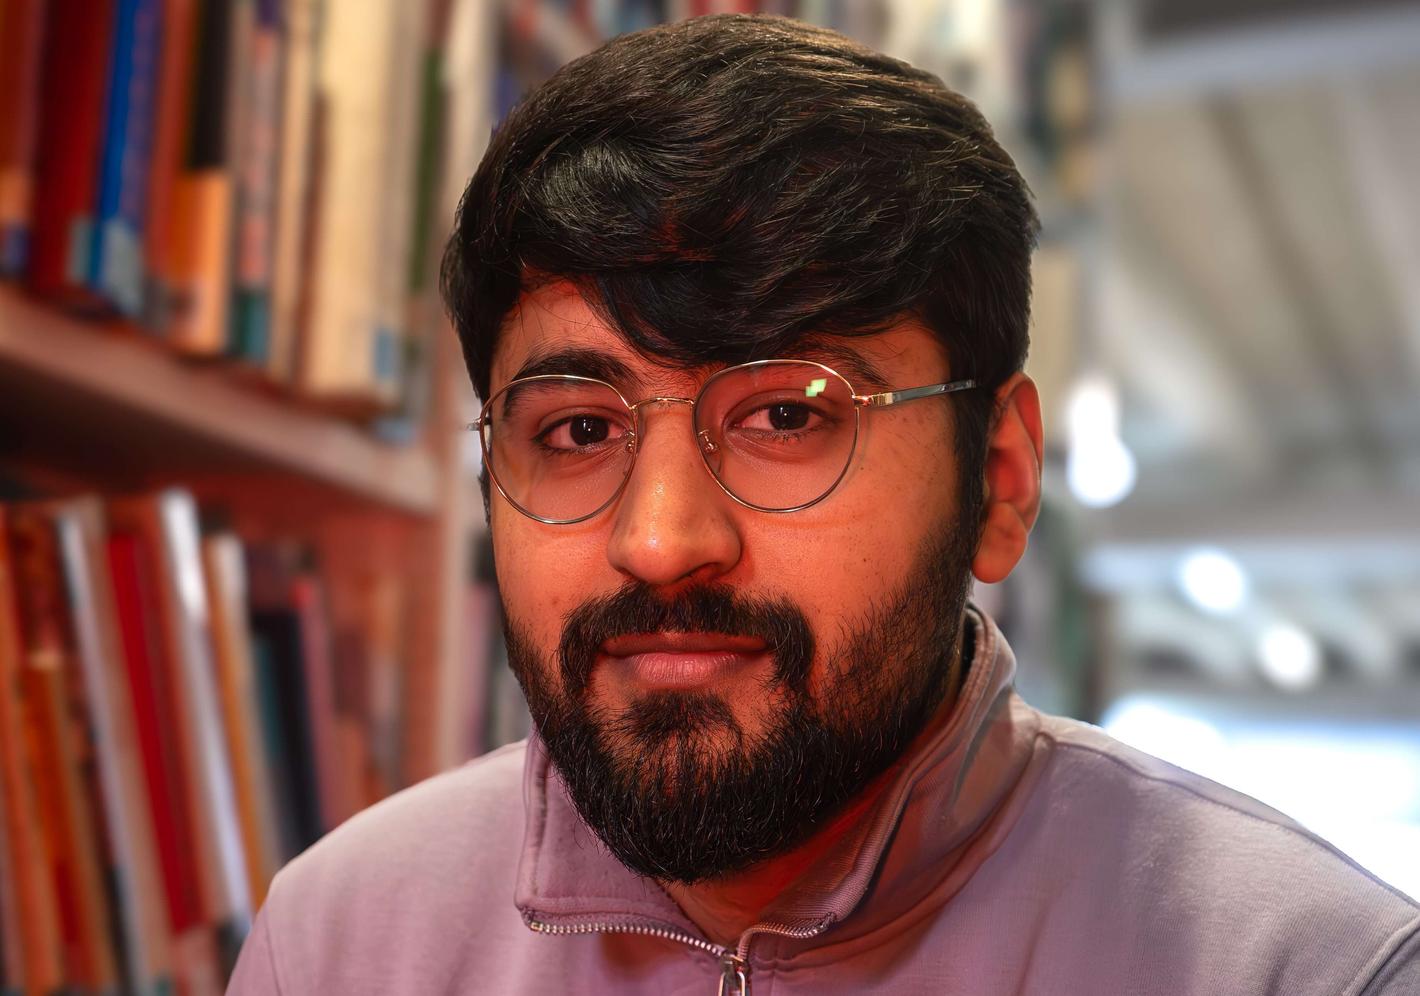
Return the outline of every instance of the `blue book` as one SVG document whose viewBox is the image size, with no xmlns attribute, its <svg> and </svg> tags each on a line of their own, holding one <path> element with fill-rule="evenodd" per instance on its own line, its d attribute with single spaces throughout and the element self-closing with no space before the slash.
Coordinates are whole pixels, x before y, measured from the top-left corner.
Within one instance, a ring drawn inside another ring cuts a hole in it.
<svg viewBox="0 0 1420 996">
<path fill-rule="evenodd" d="M 114 27 L 113 55 L 100 166 L 97 205 L 85 283 L 125 314 L 135 318 L 142 312 L 144 279 L 143 232 L 161 40 L 161 0 L 119 0 Z"/>
</svg>

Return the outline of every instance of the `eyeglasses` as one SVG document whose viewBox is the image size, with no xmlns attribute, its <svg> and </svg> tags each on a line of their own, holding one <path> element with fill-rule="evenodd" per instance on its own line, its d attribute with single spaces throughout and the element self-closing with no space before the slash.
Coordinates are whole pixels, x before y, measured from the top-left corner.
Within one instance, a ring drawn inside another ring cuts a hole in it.
<svg viewBox="0 0 1420 996">
<path fill-rule="evenodd" d="M 708 471 L 726 495 L 745 507 L 764 512 L 794 512 L 826 499 L 846 474 L 856 446 L 862 411 L 974 388 L 975 381 L 965 380 L 859 396 L 845 378 L 829 367 L 810 360 L 774 359 L 728 367 L 709 377 L 695 398 L 653 397 L 631 403 L 609 382 L 573 375 L 542 375 L 515 379 L 490 397 L 468 429 L 480 432 L 485 467 L 500 493 L 523 514 L 547 524 L 573 524 L 595 516 L 616 501 L 631 473 L 648 408 L 658 405 L 690 405 L 694 438 Z"/>
</svg>

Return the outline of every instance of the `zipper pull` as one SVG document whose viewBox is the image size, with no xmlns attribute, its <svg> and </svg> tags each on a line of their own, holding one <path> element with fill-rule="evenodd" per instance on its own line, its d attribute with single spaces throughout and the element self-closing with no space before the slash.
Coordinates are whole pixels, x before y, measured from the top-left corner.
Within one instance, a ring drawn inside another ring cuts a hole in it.
<svg viewBox="0 0 1420 996">
<path fill-rule="evenodd" d="M 748 978 L 750 969 L 746 960 L 739 957 L 732 951 L 727 950 L 721 955 L 720 962 L 722 972 L 718 989 L 718 996 L 749 996 L 750 992 Z"/>
</svg>

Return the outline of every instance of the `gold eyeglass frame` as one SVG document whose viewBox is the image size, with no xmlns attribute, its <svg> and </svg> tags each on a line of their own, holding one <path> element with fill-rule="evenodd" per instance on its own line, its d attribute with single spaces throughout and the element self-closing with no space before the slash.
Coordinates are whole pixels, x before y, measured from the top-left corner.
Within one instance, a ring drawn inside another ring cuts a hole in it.
<svg viewBox="0 0 1420 996">
<path fill-rule="evenodd" d="M 845 376 L 821 362 L 801 359 L 768 359 L 739 364 L 719 370 L 705 381 L 694 398 L 654 396 L 632 403 L 613 385 L 597 378 L 568 374 L 545 374 L 514 379 L 495 392 L 483 406 L 477 419 L 464 425 L 465 430 L 478 431 L 484 466 L 498 491 L 508 503 L 527 517 L 548 525 L 571 525 L 591 519 L 615 503 L 629 481 L 639 451 L 637 429 L 641 424 L 643 406 L 662 404 L 691 404 L 692 428 L 704 466 L 721 491 L 741 506 L 765 513 L 791 513 L 813 507 L 833 493 L 851 466 L 859 435 L 862 409 L 881 408 L 928 397 L 941 396 L 976 387 L 976 381 L 968 379 L 864 395 L 859 395 Z M 790 365 L 810 367 L 829 374 L 847 387 L 853 404 L 854 434 L 843 467 L 830 485 L 816 499 L 786 508 L 776 508 L 758 505 L 745 500 L 729 489 L 710 465 L 709 458 L 716 448 L 704 428 L 695 433 L 697 407 L 710 387 L 719 379 L 733 372 L 771 365 L 782 366 Z M 615 394 L 632 416 L 632 428 L 627 431 L 627 449 L 630 454 L 622 480 L 604 503 L 585 515 L 566 519 L 552 519 L 537 515 L 510 496 L 499 479 L 490 452 L 491 406 L 514 385 L 549 380 L 579 382 L 605 387 Z"/>
</svg>

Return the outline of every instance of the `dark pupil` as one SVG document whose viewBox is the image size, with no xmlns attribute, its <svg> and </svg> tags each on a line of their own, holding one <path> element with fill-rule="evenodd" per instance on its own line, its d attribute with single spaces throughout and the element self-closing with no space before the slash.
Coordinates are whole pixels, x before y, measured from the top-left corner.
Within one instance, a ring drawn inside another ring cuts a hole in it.
<svg viewBox="0 0 1420 996">
<path fill-rule="evenodd" d="M 579 446 L 590 445 L 604 441 L 608 434 L 608 426 L 606 420 L 589 416 L 579 416 L 573 418 L 570 422 L 569 430 L 572 441 Z"/>
<path fill-rule="evenodd" d="M 809 413 L 805 406 L 790 404 L 780 404 L 769 407 L 769 420 L 774 429 L 782 431 L 796 430 L 802 428 L 806 425 Z"/>
</svg>

